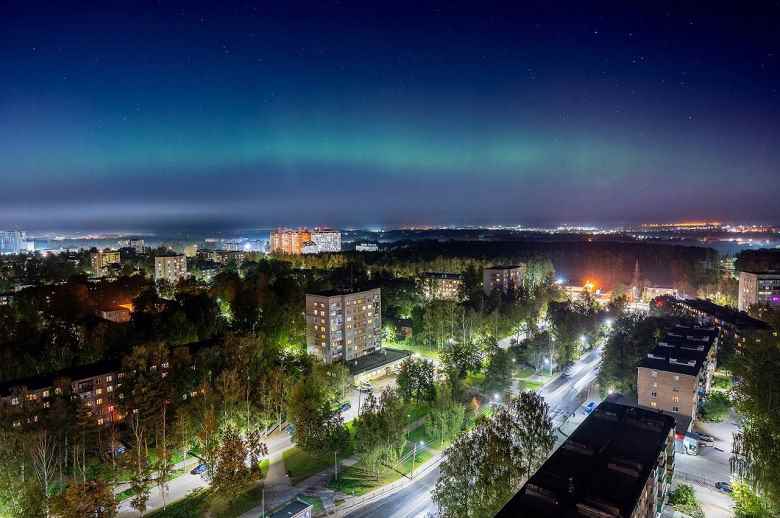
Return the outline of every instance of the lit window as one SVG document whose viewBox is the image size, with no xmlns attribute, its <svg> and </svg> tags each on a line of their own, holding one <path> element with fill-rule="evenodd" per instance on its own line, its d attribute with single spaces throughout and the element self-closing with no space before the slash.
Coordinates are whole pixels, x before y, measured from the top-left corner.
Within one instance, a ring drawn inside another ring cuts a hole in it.
<svg viewBox="0 0 780 518">
<path fill-rule="evenodd" d="M 15 406 L 19 404 L 19 402 L 18 398 L 15 397 L 11 399 L 11 404 Z"/>
<path fill-rule="evenodd" d="M 651 407 L 655 408 L 657 406 L 655 401 L 651 401 L 650 404 Z"/>
<path fill-rule="evenodd" d="M 111 392 L 113 391 L 113 386 L 110 385 L 106 387 L 106 391 L 110 393 Z"/>
<path fill-rule="evenodd" d="M 49 390 L 44 390 L 42 394 L 42 397 L 46 398 L 50 396 Z"/>
<path fill-rule="evenodd" d="M 99 418 L 97 421 L 98 426 L 99 425 L 103 425 L 104 424 L 104 420 L 103 418 Z"/>
<path fill-rule="evenodd" d="M 658 376 L 657 375 L 657 371 L 651 371 L 650 375 L 654 377 Z"/>
<path fill-rule="evenodd" d="M 95 392 L 96 392 L 97 396 L 98 395 L 102 394 L 102 388 L 97 388 Z"/>
<path fill-rule="evenodd" d="M 672 409 L 673 412 L 679 412 L 679 407 L 675 406 L 673 406 Z"/>
<path fill-rule="evenodd" d="M 673 398 L 673 402 L 678 403 L 679 403 L 679 397 L 678 395 L 674 395 Z"/>
</svg>

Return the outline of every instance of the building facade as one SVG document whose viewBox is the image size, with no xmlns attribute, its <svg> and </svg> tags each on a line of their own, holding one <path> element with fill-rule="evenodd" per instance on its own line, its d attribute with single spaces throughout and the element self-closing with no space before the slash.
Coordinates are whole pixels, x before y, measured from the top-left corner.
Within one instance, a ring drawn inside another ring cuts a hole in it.
<svg viewBox="0 0 780 518">
<path fill-rule="evenodd" d="M 318 253 L 339 252 L 341 251 L 341 233 L 339 230 L 329 229 L 324 229 L 316 228 L 311 233 L 310 240 L 317 246 Z"/>
<path fill-rule="evenodd" d="M 637 389 L 638 403 L 641 407 L 667 412 L 686 417 L 685 421 L 692 424 L 698 416 L 699 404 L 709 392 L 716 364 L 718 333 L 714 327 L 685 326 L 679 324 L 669 329 L 653 350 L 642 359 L 637 369 Z"/>
<path fill-rule="evenodd" d="M 96 276 L 105 276 L 108 266 L 121 264 L 120 253 L 119 251 L 104 250 L 90 253 L 90 263 L 91 269 Z"/>
<path fill-rule="evenodd" d="M 510 288 L 514 289 L 523 285 L 524 278 L 526 271 L 526 265 L 524 264 L 509 266 L 496 266 L 483 269 L 483 287 L 485 294 L 489 295 L 496 289 L 503 293 L 509 292 Z"/>
<path fill-rule="evenodd" d="M 270 253 L 274 254 L 299 255 L 303 253 L 303 249 L 304 243 L 311 241 L 311 233 L 305 229 L 281 229 L 276 229 L 271 232 L 269 241 Z"/>
<path fill-rule="evenodd" d="M 463 288 L 463 276 L 460 274 L 440 272 L 427 272 L 422 274 L 420 281 L 423 297 L 427 300 L 458 300 L 461 296 Z"/>
<path fill-rule="evenodd" d="M 181 254 L 173 254 L 169 255 L 161 255 L 155 257 L 155 266 L 154 275 L 155 281 L 164 280 L 172 284 L 177 284 L 179 280 L 187 278 L 188 274 L 187 269 L 187 260 L 185 255 Z"/>
<path fill-rule="evenodd" d="M 503 518 L 522 516 L 545 517 L 581 516 L 603 518 L 655 518 L 661 515 L 674 476 L 675 456 L 675 419 L 667 415 L 635 407 L 603 401 L 548 459 L 496 516 Z"/>
<path fill-rule="evenodd" d="M 739 274 L 738 310 L 743 311 L 747 311 L 751 306 L 756 304 L 767 305 L 780 308 L 780 273 L 772 272 L 743 272 Z"/>
<path fill-rule="evenodd" d="M 355 251 L 360 252 L 376 252 L 380 249 L 377 243 L 369 243 L 365 242 L 363 243 L 358 243 L 355 247 Z"/>
<path fill-rule="evenodd" d="M 379 288 L 351 293 L 328 292 L 313 294 L 306 294 L 305 306 L 307 349 L 309 353 L 319 358 L 326 363 L 337 361 L 348 361 L 356 359 L 381 349 L 381 293 Z"/>
<path fill-rule="evenodd" d="M 18 254 L 24 251 L 31 251 L 30 246 L 31 242 L 27 240 L 26 232 L 22 231 L 0 231 L 0 254 Z"/>
</svg>

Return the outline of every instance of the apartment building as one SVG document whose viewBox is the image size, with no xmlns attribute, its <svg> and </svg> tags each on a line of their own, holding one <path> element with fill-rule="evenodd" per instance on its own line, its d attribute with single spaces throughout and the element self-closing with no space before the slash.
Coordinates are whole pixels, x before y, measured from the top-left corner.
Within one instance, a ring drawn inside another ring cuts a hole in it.
<svg viewBox="0 0 780 518">
<path fill-rule="evenodd" d="M 728 335 L 735 337 L 738 342 L 743 342 L 746 336 L 755 332 L 767 331 L 771 327 L 765 322 L 754 318 L 745 313 L 728 307 L 715 304 L 709 300 L 699 299 L 679 299 L 672 297 L 660 297 L 655 302 L 658 309 L 668 309 L 682 315 L 696 319 L 701 326 L 713 326 L 717 327 L 721 336 Z"/>
<path fill-rule="evenodd" d="M 463 287 L 463 277 L 461 274 L 441 272 L 426 272 L 421 275 L 420 284 L 423 295 L 426 300 L 458 300 L 461 295 Z"/>
<path fill-rule="evenodd" d="M 698 416 L 699 403 L 709 391 L 716 364 L 718 334 L 715 327 L 708 328 L 678 324 L 669 329 L 653 350 L 641 360 L 637 369 L 637 381 L 638 403 L 641 407 L 667 412 L 681 416 L 681 422 L 686 422 L 689 428 Z"/>
<path fill-rule="evenodd" d="M 80 367 L 65 369 L 51 374 L 12 381 L 0 384 L 0 399 L 6 408 L 12 411 L 26 407 L 28 419 L 38 420 L 38 410 L 44 410 L 49 408 L 54 398 L 68 393 L 88 408 L 98 426 L 122 419 L 115 407 L 115 400 L 124 375 L 120 370 L 120 362 L 111 360 Z M 14 422 L 15 427 L 23 424 L 20 420 Z"/>
<path fill-rule="evenodd" d="M 510 287 L 514 289 L 523 285 L 524 277 L 528 266 L 522 263 L 518 265 L 506 266 L 495 266 L 483 269 L 483 287 L 485 294 L 490 295 L 494 290 L 498 289 L 501 293 L 505 293 L 509 291 Z"/>
<path fill-rule="evenodd" d="M 522 516 L 547 517 L 580 516 L 604 518 L 655 518 L 661 514 L 674 475 L 675 459 L 675 418 L 649 410 L 603 401 L 548 459 L 496 516 L 503 518 Z"/>
<path fill-rule="evenodd" d="M 246 255 L 244 251 L 240 250 L 215 250 L 206 249 L 202 250 L 198 250 L 197 255 L 198 259 L 223 265 L 233 261 L 239 266 L 244 262 Z"/>
<path fill-rule="evenodd" d="M 304 243 L 311 241 L 311 231 L 304 229 L 284 229 L 280 228 L 272 231 L 270 235 L 270 253 L 275 254 L 298 255 L 302 254 Z"/>
<path fill-rule="evenodd" d="M 154 277 L 155 281 L 164 280 L 172 284 L 177 284 L 179 280 L 187 278 L 188 274 L 187 269 L 187 260 L 185 254 L 169 254 L 167 255 L 159 255 L 155 257 L 155 264 Z"/>
<path fill-rule="evenodd" d="M 339 292 L 327 292 L 307 294 L 305 306 L 307 349 L 309 353 L 319 358 L 326 363 L 337 361 L 348 361 L 356 359 L 381 349 L 381 292 L 379 288 L 369 290 L 349 293 Z"/>
<path fill-rule="evenodd" d="M 0 230 L 0 254 L 18 254 L 25 251 L 34 251 L 33 241 L 28 241 L 26 232 L 22 231 L 4 231 Z"/>
<path fill-rule="evenodd" d="M 739 275 L 738 309 L 741 311 L 746 311 L 755 304 L 768 305 L 776 308 L 780 308 L 780 273 L 776 272 L 751 272 L 741 271 Z"/>
<path fill-rule="evenodd" d="M 355 251 L 360 252 L 376 252 L 380 249 L 377 243 L 362 242 L 355 245 Z"/>
<path fill-rule="evenodd" d="M 316 228 L 311 232 L 310 241 L 316 245 L 318 252 L 316 253 L 331 252 L 341 252 L 341 233 L 339 230 L 320 228 Z"/>
<path fill-rule="evenodd" d="M 119 251 L 114 251 L 106 249 L 107 250 L 92 252 L 90 255 L 90 264 L 92 272 L 99 277 L 106 275 L 109 266 L 121 264 L 120 253 Z"/>
</svg>

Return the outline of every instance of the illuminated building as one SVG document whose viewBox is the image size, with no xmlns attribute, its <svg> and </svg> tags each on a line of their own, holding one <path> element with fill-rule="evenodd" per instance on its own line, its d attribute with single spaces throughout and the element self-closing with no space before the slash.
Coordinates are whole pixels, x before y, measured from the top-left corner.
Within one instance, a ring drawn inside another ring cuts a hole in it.
<svg viewBox="0 0 780 518">
<path fill-rule="evenodd" d="M 317 246 L 318 252 L 341 252 L 341 234 L 340 230 L 315 228 L 311 233 L 310 240 L 312 242 Z"/>
<path fill-rule="evenodd" d="M 103 276 L 106 274 L 106 270 L 109 265 L 119 264 L 121 263 L 119 251 L 104 250 L 104 251 L 91 252 L 90 257 L 90 261 L 91 269 L 96 276 Z"/>
<path fill-rule="evenodd" d="M 283 229 L 279 228 L 272 231 L 270 235 L 270 252 L 273 254 L 298 255 L 302 254 L 304 243 L 311 241 L 311 232 L 305 229 L 291 230 L 293 229 Z"/>
<path fill-rule="evenodd" d="M 375 252 L 379 250 L 378 243 L 359 243 L 355 245 L 355 250 L 359 252 Z"/>
<path fill-rule="evenodd" d="M 738 308 L 741 311 L 747 311 L 751 306 L 756 304 L 767 305 L 775 307 L 780 307 L 780 273 L 772 272 L 748 272 L 742 271 L 739 276 L 739 285 Z"/>
<path fill-rule="evenodd" d="M 496 266 L 483 269 L 483 288 L 485 293 L 489 295 L 496 289 L 503 293 L 505 293 L 512 289 L 522 286 L 527 266 L 521 262 L 521 264 L 509 266 Z"/>
<path fill-rule="evenodd" d="M 165 280 L 173 285 L 177 284 L 179 280 L 186 278 L 188 276 L 187 269 L 187 263 L 186 256 L 182 254 L 170 254 L 166 255 L 159 255 L 155 257 L 155 266 L 154 275 L 155 281 Z"/>
<path fill-rule="evenodd" d="M 0 254 L 17 254 L 26 251 L 34 251 L 33 241 L 28 241 L 25 231 L 0 231 Z"/>
<path fill-rule="evenodd" d="M 463 286 L 463 276 L 459 274 L 439 272 L 427 272 L 422 274 L 421 283 L 423 297 L 427 300 L 456 300 L 460 297 Z"/>
<path fill-rule="evenodd" d="M 328 292 L 306 294 L 305 308 L 307 349 L 309 353 L 319 358 L 326 363 L 342 360 L 351 361 L 381 349 L 381 293 L 379 288 L 352 293 Z"/>
</svg>

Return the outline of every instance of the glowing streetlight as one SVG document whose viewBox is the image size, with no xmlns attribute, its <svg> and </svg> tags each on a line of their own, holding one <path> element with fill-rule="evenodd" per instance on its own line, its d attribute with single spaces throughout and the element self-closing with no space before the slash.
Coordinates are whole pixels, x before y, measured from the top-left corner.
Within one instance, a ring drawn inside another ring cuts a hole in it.
<svg viewBox="0 0 780 518">
<path fill-rule="evenodd" d="M 604 322 L 607 327 L 611 327 L 613 324 L 613 320 L 611 319 L 606 319 L 605 322 Z"/>
</svg>

